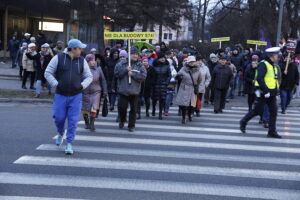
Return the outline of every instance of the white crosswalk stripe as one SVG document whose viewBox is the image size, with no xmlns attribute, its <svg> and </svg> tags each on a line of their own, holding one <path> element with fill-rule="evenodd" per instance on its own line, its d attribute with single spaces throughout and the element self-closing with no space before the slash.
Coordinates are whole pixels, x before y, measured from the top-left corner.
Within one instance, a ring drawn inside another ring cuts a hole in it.
<svg viewBox="0 0 300 200">
<path fill-rule="evenodd" d="M 42 174 L 44 175 L 34 174 L 22 174 L 0 173 L 0 183 L 14 183 L 35 185 L 56 186 L 63 186 L 68 185 L 74 187 L 105 188 L 116 189 L 137 190 L 144 191 L 167 192 L 180 193 L 214 195 L 222 195 L 230 197 L 234 197 L 276 199 L 281 199 L 298 200 L 300 193 L 299 191 L 280 189 L 262 188 L 256 187 L 234 186 L 215 184 L 188 183 L 180 182 L 174 182 L 160 181 L 148 180 L 128 179 L 108 178 L 104 178 L 69 176 L 59 175 L 61 176 Z"/>
<path fill-rule="evenodd" d="M 82 199 L 76 199 L 60 198 L 54 198 L 50 197 L 52 198 L 42 197 L 35 197 L 29 196 L 31 197 L 19 196 L 0 196 L 0 200 L 84 200 Z"/>
<path fill-rule="evenodd" d="M 214 114 L 211 109 L 203 108 L 201 116 L 186 125 L 180 125 L 180 119 L 177 115 L 177 108 L 173 107 L 170 111 L 170 115 L 162 121 L 152 117 L 138 120 L 135 133 L 129 133 L 126 129 L 120 130 L 115 120 L 117 113 L 113 112 L 106 118 L 100 117 L 95 123 L 97 129 L 94 133 L 83 128 L 84 121 L 79 122 L 74 147 L 75 153 L 74 157 L 64 157 L 62 150 L 65 146 L 58 147 L 53 144 L 42 144 L 38 146 L 34 155 L 24 155 L 15 160 L 13 165 L 17 167 L 36 167 L 41 166 L 45 169 L 56 169 L 52 175 L 49 171 L 38 173 L 34 171 L 23 173 L 0 172 L 0 184 L 19 185 L 33 185 L 41 187 L 68 187 L 84 189 L 112 189 L 114 193 L 124 190 L 128 192 L 147 192 L 172 193 L 190 195 L 218 196 L 230 198 L 289 199 L 300 200 L 300 194 L 300 170 L 300 159 L 298 155 L 300 151 L 300 111 L 294 110 L 284 116 L 279 114 L 278 131 L 284 138 L 279 140 L 266 137 L 267 130 L 258 125 L 257 121 L 249 123 L 246 134 L 241 134 L 239 130 L 239 121 L 246 112 L 246 107 L 236 107 L 226 110 L 224 114 Z M 16 195 L 14 196 L 0 196 L 0 200 L 5 199 L 10 200 L 45 199 L 64 200 L 69 198 L 29 197 Z M 73 170 L 67 175 L 63 175 L 58 171 L 64 167 Z M 93 171 L 84 176 L 77 174 L 78 170 L 83 171 Z M 192 176 L 200 177 L 190 181 L 186 177 Z"/>
</svg>

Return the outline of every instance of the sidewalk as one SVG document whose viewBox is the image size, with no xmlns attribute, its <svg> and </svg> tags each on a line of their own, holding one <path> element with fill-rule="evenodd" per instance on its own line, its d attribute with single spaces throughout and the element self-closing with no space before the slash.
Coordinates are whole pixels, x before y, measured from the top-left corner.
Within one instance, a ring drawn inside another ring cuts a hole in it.
<svg viewBox="0 0 300 200">
<path fill-rule="evenodd" d="M 13 69 L 11 66 L 11 61 L 6 61 L 6 63 L 0 63 L 0 76 L 11 77 L 19 77 L 19 68 L 17 67 Z"/>
</svg>

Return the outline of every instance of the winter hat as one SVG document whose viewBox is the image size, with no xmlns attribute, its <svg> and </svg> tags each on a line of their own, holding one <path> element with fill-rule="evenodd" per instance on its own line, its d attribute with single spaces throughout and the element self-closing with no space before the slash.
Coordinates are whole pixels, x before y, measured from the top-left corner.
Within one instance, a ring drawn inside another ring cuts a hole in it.
<svg viewBox="0 0 300 200">
<path fill-rule="evenodd" d="M 123 57 L 128 58 L 128 54 L 126 50 L 121 50 L 119 56 L 119 57 Z"/>
<path fill-rule="evenodd" d="M 165 57 L 165 53 L 163 52 L 159 52 L 158 55 L 157 59 L 159 59 Z"/>
<path fill-rule="evenodd" d="M 217 58 L 216 54 L 212 53 L 210 55 L 210 59 L 215 58 Z"/>
<path fill-rule="evenodd" d="M 187 61 L 187 63 L 193 62 L 197 61 L 196 60 L 195 56 L 188 56 Z"/>
<path fill-rule="evenodd" d="M 23 48 L 27 48 L 28 44 L 25 42 L 23 42 L 22 45 Z"/>
<path fill-rule="evenodd" d="M 137 47 L 132 47 L 130 51 L 131 54 L 138 54 L 139 52 Z"/>
<path fill-rule="evenodd" d="M 47 43 L 44 44 L 40 47 L 45 48 L 50 48 L 50 45 Z"/>
<path fill-rule="evenodd" d="M 145 56 L 143 56 L 141 60 L 142 60 L 142 62 L 147 59 L 147 60 L 149 59 Z"/>
<path fill-rule="evenodd" d="M 36 42 L 36 41 L 35 37 L 31 37 L 30 40 L 32 42 Z"/>
<path fill-rule="evenodd" d="M 159 46 L 154 47 L 157 49 L 158 49 L 162 48 Z"/>
<path fill-rule="evenodd" d="M 28 48 L 36 47 L 35 43 L 30 43 L 28 46 Z"/>
<path fill-rule="evenodd" d="M 92 52 L 96 52 L 97 51 L 96 48 L 93 48 L 89 51 Z"/>
<path fill-rule="evenodd" d="M 91 62 L 90 61 L 95 59 L 95 55 L 93 54 L 88 54 L 88 56 L 87 54 L 85 58 L 87 62 Z"/>
<path fill-rule="evenodd" d="M 166 50 L 165 55 L 171 55 L 173 53 L 171 51 L 167 51 Z"/>
<path fill-rule="evenodd" d="M 258 60 L 260 58 L 256 55 L 253 55 L 252 58 L 252 60 Z"/>
<path fill-rule="evenodd" d="M 28 37 L 32 34 L 28 33 L 25 33 L 24 36 L 26 37 Z"/>
</svg>

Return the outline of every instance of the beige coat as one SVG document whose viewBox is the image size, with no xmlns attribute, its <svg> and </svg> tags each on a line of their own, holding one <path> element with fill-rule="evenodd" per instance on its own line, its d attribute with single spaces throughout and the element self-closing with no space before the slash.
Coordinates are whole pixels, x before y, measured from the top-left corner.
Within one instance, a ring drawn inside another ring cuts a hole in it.
<svg viewBox="0 0 300 200">
<path fill-rule="evenodd" d="M 195 86 L 196 85 L 199 85 L 201 82 L 201 73 L 199 67 L 193 68 L 194 69 L 189 69 L 189 68 L 185 66 L 178 72 L 177 76 L 180 76 L 182 80 L 176 97 L 174 103 L 175 105 L 182 106 L 189 106 L 196 107 L 197 97 L 194 93 L 194 88 L 191 77 L 190 76 L 189 72 L 190 70 L 194 81 Z"/>
<path fill-rule="evenodd" d="M 205 65 L 203 64 L 199 66 L 201 75 L 201 81 L 199 85 L 199 93 L 205 93 L 205 89 L 207 88 L 210 83 L 211 79 L 211 77 L 208 67 Z"/>
<path fill-rule="evenodd" d="M 35 71 L 34 66 L 34 60 L 30 60 L 26 55 L 27 52 L 28 54 L 28 50 L 25 50 L 23 55 L 22 62 L 24 71 L 25 70 L 30 72 L 34 72 Z M 30 54 L 34 55 L 37 53 L 32 53 Z"/>
</svg>

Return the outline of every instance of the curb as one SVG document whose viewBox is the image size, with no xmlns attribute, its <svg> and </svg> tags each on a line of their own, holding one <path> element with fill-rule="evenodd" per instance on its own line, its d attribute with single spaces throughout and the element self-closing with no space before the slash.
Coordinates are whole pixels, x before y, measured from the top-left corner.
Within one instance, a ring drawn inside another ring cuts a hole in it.
<svg viewBox="0 0 300 200">
<path fill-rule="evenodd" d="M 38 103 L 43 103 L 52 104 L 53 102 L 53 100 L 51 99 L 29 99 L 13 98 L 0 98 L 0 103 L 29 103 L 33 104 Z"/>
<path fill-rule="evenodd" d="M 19 76 L 18 75 L 4 74 L 0 74 L 0 77 L 10 77 L 19 78 Z"/>
</svg>

